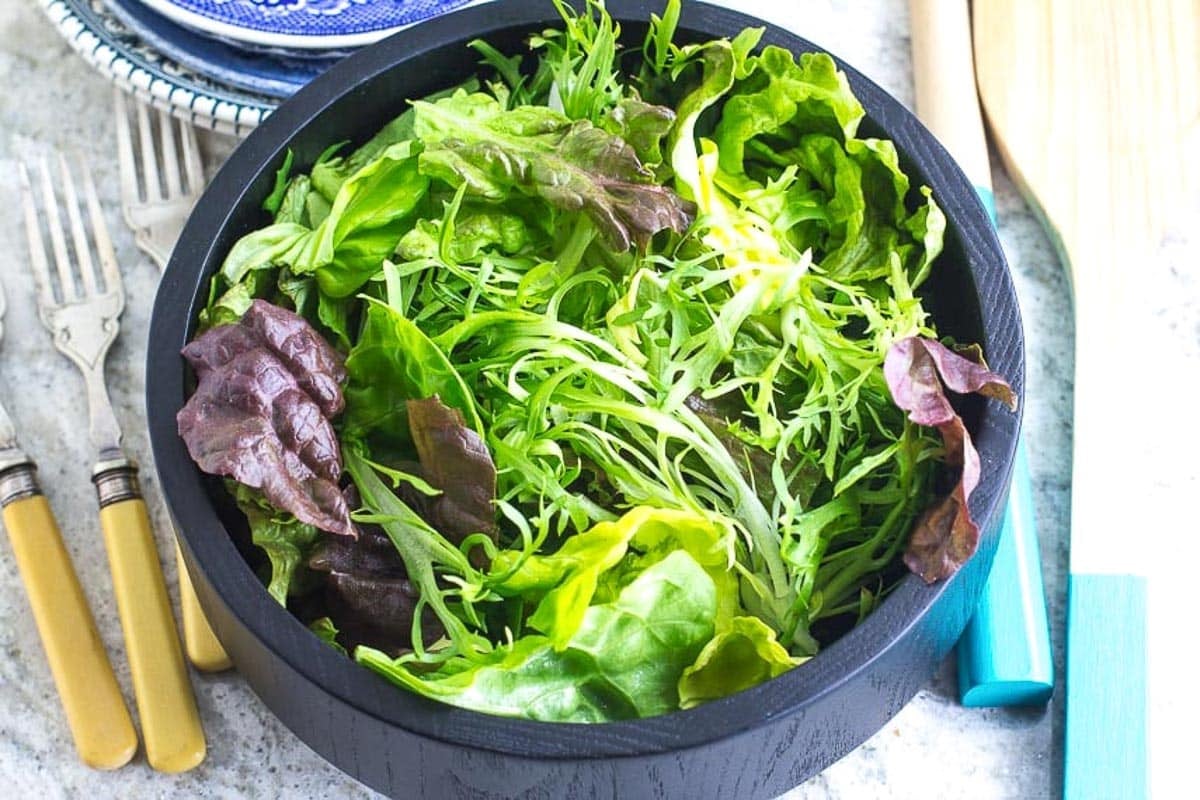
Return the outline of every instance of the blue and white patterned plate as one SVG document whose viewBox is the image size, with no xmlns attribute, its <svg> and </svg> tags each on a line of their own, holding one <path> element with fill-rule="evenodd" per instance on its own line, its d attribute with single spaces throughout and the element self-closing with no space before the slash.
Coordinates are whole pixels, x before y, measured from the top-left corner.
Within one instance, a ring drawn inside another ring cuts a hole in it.
<svg viewBox="0 0 1200 800">
<path fill-rule="evenodd" d="M 184 67 L 234 88 L 284 100 L 337 61 L 337 57 L 330 56 L 299 58 L 248 52 L 176 24 L 157 13 L 138 0 L 103 0 L 106 6 L 118 20 L 140 37 L 143 42 Z"/>
<path fill-rule="evenodd" d="M 257 94 L 231 88 L 187 68 L 158 52 L 120 22 L 100 0 L 38 0 L 39 4 L 74 50 L 119 86 L 150 105 L 170 112 L 199 126 L 243 137 L 277 106 L 277 100 Z"/>
<path fill-rule="evenodd" d="M 174 22 L 223 40 L 249 46 L 289 50 L 343 50 L 370 44 L 404 27 L 466 4 L 469 0 L 141 0 L 148 6 Z"/>
</svg>

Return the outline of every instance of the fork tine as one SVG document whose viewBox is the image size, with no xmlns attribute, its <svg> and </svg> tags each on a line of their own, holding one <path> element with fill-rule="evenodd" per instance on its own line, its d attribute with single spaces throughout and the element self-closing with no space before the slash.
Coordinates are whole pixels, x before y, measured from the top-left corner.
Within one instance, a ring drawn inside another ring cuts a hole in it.
<svg viewBox="0 0 1200 800">
<path fill-rule="evenodd" d="M 176 148 L 174 132 L 174 124 L 172 118 L 167 112 L 160 110 L 158 115 L 164 177 L 169 198 L 177 197 L 182 192 L 180 180 L 181 176 Z"/>
<path fill-rule="evenodd" d="M 61 173 L 65 207 L 71 227 L 78 275 L 82 278 L 83 293 L 85 297 L 94 295 L 97 289 L 95 268 L 91 256 L 87 234 L 82 221 L 77 193 L 66 158 L 60 152 L 59 163 Z"/>
<path fill-rule="evenodd" d="M 158 171 L 151 124 L 147 107 L 144 103 L 135 102 L 143 167 L 143 186 L 145 190 L 145 199 L 149 201 L 162 199 L 162 194 Z"/>
<path fill-rule="evenodd" d="M 60 283 L 60 294 L 64 302 L 76 299 L 77 295 L 60 216 L 58 210 L 57 201 L 53 186 L 48 158 L 43 155 L 39 164 L 42 182 L 43 205 Z"/>
<path fill-rule="evenodd" d="M 139 199 L 139 192 L 137 184 L 137 173 L 129 120 L 127 103 L 125 93 L 118 87 L 114 87 L 114 96 L 121 192 L 123 198 L 135 200 Z"/>
<path fill-rule="evenodd" d="M 18 162 L 22 198 L 27 236 L 29 243 L 30 261 L 43 306 L 53 306 L 55 302 L 46 251 L 41 234 L 37 211 L 28 171 L 24 162 Z"/>
<path fill-rule="evenodd" d="M 101 205 L 99 201 L 93 177 L 81 155 L 79 158 L 85 195 L 89 211 L 97 255 L 100 262 L 105 283 L 105 290 L 111 292 L 121 288 L 121 278 L 115 253 L 110 239 Z"/>
<path fill-rule="evenodd" d="M 199 153 L 199 149 L 194 128 L 191 124 L 183 120 L 178 120 L 183 156 L 183 160 L 187 175 L 188 191 L 194 194 L 199 194 L 204 185 L 203 168 Z"/>
</svg>

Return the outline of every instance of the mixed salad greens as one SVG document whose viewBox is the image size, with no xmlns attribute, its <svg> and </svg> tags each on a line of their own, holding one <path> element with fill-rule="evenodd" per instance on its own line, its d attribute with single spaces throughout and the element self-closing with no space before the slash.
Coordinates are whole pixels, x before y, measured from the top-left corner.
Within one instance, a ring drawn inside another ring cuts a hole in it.
<svg viewBox="0 0 1200 800">
<path fill-rule="evenodd" d="M 940 345 L 917 294 L 942 246 L 945 220 L 927 187 L 911 187 L 891 142 L 856 135 L 864 111 L 830 57 L 758 46 L 761 29 L 694 45 L 674 42 L 680 3 L 670 0 L 639 48 L 619 48 L 619 29 L 598 0 L 578 11 L 557 0 L 563 26 L 531 36 L 529 55 L 507 55 L 479 40 L 480 77 L 411 104 L 358 150 L 334 143 L 305 174 L 293 174 L 290 154 L 265 205 L 274 222 L 235 243 L 214 281 L 198 337 L 183 351 L 196 373 L 197 390 L 179 416 L 180 432 L 201 469 L 224 477 L 270 567 L 268 590 L 326 641 L 408 690 L 465 708 L 544 720 L 603 721 L 667 713 L 740 691 L 795 667 L 872 609 L 900 576 L 900 559 L 930 582 L 950 575 L 973 551 L 979 534 L 965 507 L 979 476 L 979 460 L 943 389 L 1015 399 L 977 352 Z M 933 498 L 938 462 L 958 471 L 953 492 Z"/>
</svg>

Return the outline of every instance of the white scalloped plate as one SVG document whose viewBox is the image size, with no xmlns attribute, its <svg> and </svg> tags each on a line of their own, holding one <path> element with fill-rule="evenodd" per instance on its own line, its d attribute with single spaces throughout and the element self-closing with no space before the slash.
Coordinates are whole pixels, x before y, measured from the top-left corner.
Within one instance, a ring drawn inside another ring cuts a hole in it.
<svg viewBox="0 0 1200 800">
<path fill-rule="evenodd" d="M 277 105 L 277 100 L 231 88 L 189 70 L 148 46 L 135 34 L 119 22 L 99 0 L 37 0 L 40 6 L 72 48 L 109 79 L 141 100 L 189 121 L 194 125 L 237 136 L 244 136 L 261 122 Z"/>
</svg>

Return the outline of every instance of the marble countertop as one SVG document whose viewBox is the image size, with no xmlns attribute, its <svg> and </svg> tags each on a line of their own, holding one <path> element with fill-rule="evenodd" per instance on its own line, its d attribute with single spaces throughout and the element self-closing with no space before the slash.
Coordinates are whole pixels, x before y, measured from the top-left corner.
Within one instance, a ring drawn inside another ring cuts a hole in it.
<svg viewBox="0 0 1200 800">
<path fill-rule="evenodd" d="M 376 797 L 308 749 L 267 710 L 236 672 L 192 675 L 209 745 L 208 759 L 190 774 L 155 774 L 141 756 L 114 774 L 90 771 L 77 760 L 6 538 L 0 545 L 0 780 L 8 797 Z M 110 86 L 67 47 L 38 9 L 26 0 L 0 0 L 0 196 L 12 204 L 18 195 L 15 162 L 53 147 L 79 152 L 93 165 L 128 292 L 121 336 L 109 357 L 108 382 L 129 449 L 146 463 L 150 455 L 142 413 L 146 330 L 159 270 L 136 249 L 120 218 Z M 953 655 L 908 706 L 862 746 L 791 793 L 787 798 L 1033 798 L 1057 796 L 1061 778 L 1063 711 L 1061 684 L 1046 709 L 965 709 L 957 703 Z M 132 698 L 89 475 L 85 403 L 76 369 L 54 351 L 36 317 L 20 218 L 11 212 L 0 220 L 0 272 L 9 300 L 0 355 L 0 395 L 34 458 L 127 698 Z M 1028 388 L 1025 417 L 1057 674 L 1062 676 L 1070 485 L 1072 336 L 1069 287 L 1051 244 L 1006 175 L 997 168 L 994 177 L 1001 235 L 1022 302 L 1028 345 Z M 1200 371 L 1200 181 L 1194 183 L 1160 250 L 1139 265 L 1147 288 L 1130 314 L 1148 343 L 1145 361 L 1121 366 L 1148 390 L 1137 401 L 1154 403 L 1150 419 L 1130 417 L 1127 432 L 1145 432 L 1147 468 L 1129 470 L 1144 536 L 1186 533 L 1181 498 L 1197 494 L 1195 431 L 1174 426 L 1173 397 L 1186 397 Z M 845 58 L 909 106 L 914 99 L 905 0 L 821 0 L 800 4 L 742 1 L 729 3 L 791 28 Z M 1169 733 L 1192 723 L 1165 692 L 1152 691 L 1155 786 L 1175 786 L 1163 763 L 1182 758 L 1184 743 Z M 1187 581 L 1171 580 L 1199 555 L 1193 529 L 1152 583 L 1151 607 L 1160 610 L 1185 601 Z M 1152 617 L 1152 687 L 1182 674 L 1184 657 L 1171 658 L 1170 613 Z M 151 469 L 142 476 L 171 593 L 175 593 L 175 563 L 169 556 L 168 519 Z M 232 143 L 209 136 L 204 142 L 210 169 Z M 1184 390 L 1158 394 L 1160 385 Z"/>
</svg>

